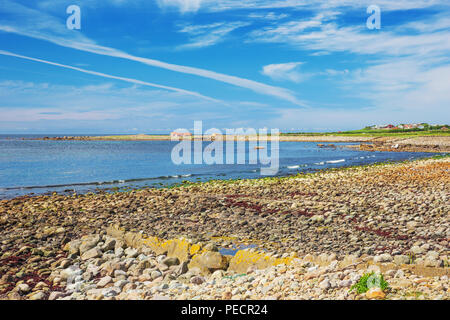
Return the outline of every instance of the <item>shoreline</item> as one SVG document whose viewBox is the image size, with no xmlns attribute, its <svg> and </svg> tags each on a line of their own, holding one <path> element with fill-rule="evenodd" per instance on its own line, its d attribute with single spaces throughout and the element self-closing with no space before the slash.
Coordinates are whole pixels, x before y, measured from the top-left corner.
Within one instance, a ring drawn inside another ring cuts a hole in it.
<svg viewBox="0 0 450 320">
<path fill-rule="evenodd" d="M 5 190 L 22 189 L 30 190 L 29 194 L 18 195 L 4 198 L 0 198 L 0 201 L 5 200 L 11 200 L 21 198 L 27 198 L 43 196 L 48 196 L 54 194 L 66 196 L 74 193 L 80 195 L 90 193 L 100 193 L 105 192 L 109 193 L 120 192 L 128 192 L 133 190 L 154 189 L 167 189 L 196 184 L 201 184 L 225 181 L 254 180 L 269 179 L 278 179 L 291 178 L 300 175 L 308 175 L 323 172 L 339 170 L 345 170 L 353 168 L 363 168 L 388 164 L 398 164 L 408 162 L 431 159 L 442 156 L 438 155 L 436 156 L 426 156 L 411 160 L 396 160 L 354 165 L 346 165 L 339 167 L 332 167 L 306 170 L 292 174 L 279 175 L 272 177 L 256 177 L 250 178 L 212 179 L 200 181 L 183 180 L 182 182 L 175 182 L 172 184 L 156 186 L 129 186 L 127 185 L 122 188 L 118 187 L 97 188 L 83 191 L 77 190 L 70 190 L 70 187 L 83 186 L 95 186 L 114 185 L 120 183 L 124 183 L 136 181 L 162 179 L 170 179 L 174 176 L 167 176 L 155 177 L 144 179 L 120 180 L 85 183 L 74 183 L 66 185 L 25 186 L 17 187 L 4 188 Z M 42 193 L 36 193 L 30 191 L 38 189 L 45 189 L 47 188 L 65 188 L 65 190 L 55 191 L 49 191 Z M 359 145 L 348 145 L 346 146 L 337 146 L 340 148 L 359 148 Z M 330 148 L 330 145 L 323 145 L 322 148 Z M 193 175 L 191 174 L 185 177 L 187 178 Z"/>
<path fill-rule="evenodd" d="M 22 138 L 25 140 L 39 140 L 62 141 L 171 141 L 171 135 L 146 135 L 142 134 L 140 135 L 123 135 L 101 136 L 71 136 L 53 137 L 31 138 Z M 278 137 L 279 141 L 288 142 L 286 141 L 299 142 L 361 142 L 370 141 L 372 137 L 354 136 L 344 136 L 322 135 L 298 136 L 282 135 Z M 258 136 L 239 135 L 235 136 L 226 136 L 224 135 L 219 138 L 212 136 L 204 135 L 202 136 L 195 136 L 181 137 L 180 140 L 187 140 L 196 141 L 200 140 L 205 141 L 212 141 L 220 139 L 223 141 L 258 141 Z M 271 141 L 271 136 L 267 136 L 268 141 Z"/>
<path fill-rule="evenodd" d="M 367 151 L 413 152 L 431 152 L 435 153 L 450 152 L 450 136 L 442 135 L 420 135 L 407 137 L 403 135 L 395 136 L 390 136 L 336 135 L 281 135 L 277 138 L 279 142 L 307 142 L 328 143 L 355 143 L 359 142 L 360 146 L 350 145 L 344 146 L 347 147 Z M 65 141 L 171 141 L 171 135 L 145 135 L 104 136 L 72 136 L 54 137 L 32 138 L 21 138 L 24 140 Z M 258 141 L 258 136 L 222 136 L 219 138 L 212 136 L 193 136 L 189 137 L 182 137 L 181 140 L 200 141 L 214 141 L 220 139 L 223 141 Z M 323 147 L 335 147 L 332 145 L 323 145 Z M 271 141 L 272 137 L 268 136 L 268 141 Z"/>
<path fill-rule="evenodd" d="M 296 176 L 227 181 L 220 180 L 191 184 L 168 189 L 148 189 L 114 193 L 39 196 L 0 201 L 0 233 L 3 240 L 0 261 L 0 297 L 21 299 L 58 297 L 66 299 L 107 298 L 127 299 L 134 298 L 152 299 L 162 294 L 172 299 L 201 297 L 214 300 L 230 296 L 239 299 L 264 298 L 275 294 L 272 290 L 262 291 L 258 284 L 247 294 L 236 289 L 236 282 L 215 282 L 214 291 L 201 293 L 215 274 L 220 279 L 238 274 L 236 270 L 246 272 L 245 281 L 273 281 L 286 274 L 299 276 L 298 289 L 282 290 L 278 298 L 345 299 L 367 298 L 347 291 L 362 273 L 371 270 L 383 270 L 389 283 L 395 283 L 397 289 L 387 292 L 387 298 L 401 298 L 410 290 L 417 289 L 416 279 L 431 279 L 432 285 L 448 287 L 448 261 L 450 234 L 446 196 L 448 191 L 450 162 L 449 157 L 332 169 Z M 248 262 L 232 268 L 233 257 L 222 256 L 215 248 L 233 249 L 236 245 L 255 245 L 254 249 L 241 251 L 240 256 L 249 258 Z M 188 255 L 186 264 L 182 263 L 181 248 L 178 244 L 160 251 L 154 249 L 181 237 L 187 238 L 189 251 L 198 243 L 203 251 Z M 68 273 L 72 265 L 79 265 L 83 271 L 80 290 L 73 290 L 73 285 L 64 279 L 64 272 Z M 127 259 L 135 261 L 136 266 L 122 274 L 107 271 L 111 262 L 121 263 Z M 262 270 L 249 262 L 264 252 L 273 263 Z M 449 298 L 447 289 L 422 288 L 432 297 Z M 219 258 L 216 266 L 204 269 L 202 258 L 206 255 Z M 139 253 L 151 260 L 148 274 L 139 268 Z M 156 246 L 139 245 L 141 233 L 155 240 Z M 20 292 L 20 279 L 25 276 L 29 281 L 30 291 Z M 99 265 L 94 276 L 84 278 L 89 264 Z M 81 254 L 79 243 L 94 243 L 93 247 Z M 113 279 L 102 287 L 97 283 L 106 277 Z M 125 234 L 107 229 L 116 224 Z M 115 284 L 122 279 L 131 283 L 126 287 Z M 414 262 L 407 259 L 410 252 L 414 252 Z M 77 242 L 79 247 L 72 254 L 70 250 Z M 352 271 L 341 276 L 344 269 Z"/>
</svg>

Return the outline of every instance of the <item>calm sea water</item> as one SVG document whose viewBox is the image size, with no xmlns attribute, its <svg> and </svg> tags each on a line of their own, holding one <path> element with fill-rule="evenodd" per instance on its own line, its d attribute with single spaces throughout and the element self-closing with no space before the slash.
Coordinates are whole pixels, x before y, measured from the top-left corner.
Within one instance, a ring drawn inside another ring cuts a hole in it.
<svg viewBox="0 0 450 320">
<path fill-rule="evenodd" d="M 210 165 L 204 164 L 188 165 L 184 164 L 176 165 L 171 162 L 171 150 L 178 142 L 164 141 L 55 141 L 21 140 L 22 136 L 0 135 L 0 200 L 26 194 L 41 194 L 51 192 L 83 192 L 94 191 L 99 188 L 118 188 L 158 187 L 179 183 L 184 180 L 195 181 L 204 181 L 214 179 L 259 178 L 261 165 Z M 387 161 L 398 161 L 424 157 L 430 155 L 426 153 L 410 153 L 368 152 L 344 148 L 328 149 L 319 148 L 315 142 L 279 142 L 280 169 L 277 175 L 287 175 L 327 168 L 366 164 Z M 204 142 L 202 146 L 206 147 L 211 142 Z M 248 164 L 248 146 L 246 150 Z"/>
</svg>

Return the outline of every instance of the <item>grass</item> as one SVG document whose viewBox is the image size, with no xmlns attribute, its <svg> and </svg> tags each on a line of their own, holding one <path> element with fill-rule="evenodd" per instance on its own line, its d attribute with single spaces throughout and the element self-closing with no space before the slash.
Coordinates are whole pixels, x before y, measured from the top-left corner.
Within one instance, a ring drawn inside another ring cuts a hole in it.
<svg viewBox="0 0 450 320">
<path fill-rule="evenodd" d="M 339 132 L 317 133 L 282 133 L 281 136 L 344 136 L 351 137 L 358 136 L 381 137 L 391 137 L 406 138 L 410 137 L 433 136 L 450 136 L 450 131 L 432 130 L 403 130 L 399 129 L 393 130 L 373 130 L 361 129 L 363 130 L 358 130 Z"/>
<path fill-rule="evenodd" d="M 373 272 L 369 273 L 367 273 L 362 276 L 358 282 L 353 285 L 350 289 L 350 291 L 356 290 L 357 293 L 360 294 L 366 293 L 369 289 L 373 287 L 377 287 L 384 291 L 389 287 L 388 283 L 384 280 L 384 278 L 383 274 L 376 274 Z"/>
</svg>

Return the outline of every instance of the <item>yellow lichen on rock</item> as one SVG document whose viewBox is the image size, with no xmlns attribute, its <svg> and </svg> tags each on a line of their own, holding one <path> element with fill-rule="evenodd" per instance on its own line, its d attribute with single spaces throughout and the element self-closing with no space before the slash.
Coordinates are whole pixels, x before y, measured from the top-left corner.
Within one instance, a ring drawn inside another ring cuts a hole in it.
<svg viewBox="0 0 450 320">
<path fill-rule="evenodd" d="M 239 250 L 235 255 L 230 261 L 229 268 L 228 270 L 234 271 L 238 273 L 243 273 L 247 272 L 248 268 L 251 267 L 258 269 L 264 269 L 273 266 L 283 264 L 289 265 L 296 258 L 295 254 L 284 258 L 276 258 L 263 253 L 246 250 Z"/>
<path fill-rule="evenodd" d="M 228 261 L 226 257 L 222 255 L 218 252 L 210 251 L 205 251 L 201 253 L 196 254 L 192 257 L 191 261 L 188 266 L 189 269 L 197 268 L 200 269 L 201 273 L 206 275 L 216 270 L 226 270 L 228 266 Z"/>
</svg>

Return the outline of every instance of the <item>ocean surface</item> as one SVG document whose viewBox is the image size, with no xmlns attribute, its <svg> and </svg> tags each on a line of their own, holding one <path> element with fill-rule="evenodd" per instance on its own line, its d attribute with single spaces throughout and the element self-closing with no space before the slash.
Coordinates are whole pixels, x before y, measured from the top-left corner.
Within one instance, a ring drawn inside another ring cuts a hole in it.
<svg viewBox="0 0 450 320">
<path fill-rule="evenodd" d="M 184 181 L 205 181 L 214 179 L 261 178 L 260 168 L 269 166 L 260 164 L 248 164 L 248 155 L 250 148 L 246 145 L 246 164 L 185 164 L 175 165 L 171 159 L 172 148 L 179 142 L 163 141 L 58 141 L 22 140 L 22 138 L 35 138 L 39 136 L 0 135 L 0 200 L 28 194 L 43 194 L 51 192 L 70 193 L 78 193 L 94 191 L 101 189 L 124 190 L 133 188 L 169 186 Z M 389 161 L 398 161 L 427 157 L 430 153 L 386 152 L 368 152 L 339 147 L 350 143 L 335 143 L 337 148 L 319 148 L 315 142 L 279 142 L 279 167 L 278 176 L 282 176 L 322 169 Z M 212 142 L 203 142 L 203 149 L 208 146 Z M 267 149 L 270 158 L 271 146 L 269 142 Z M 224 146 L 224 158 L 227 150 Z M 235 144 L 235 158 L 237 153 Z"/>
</svg>

